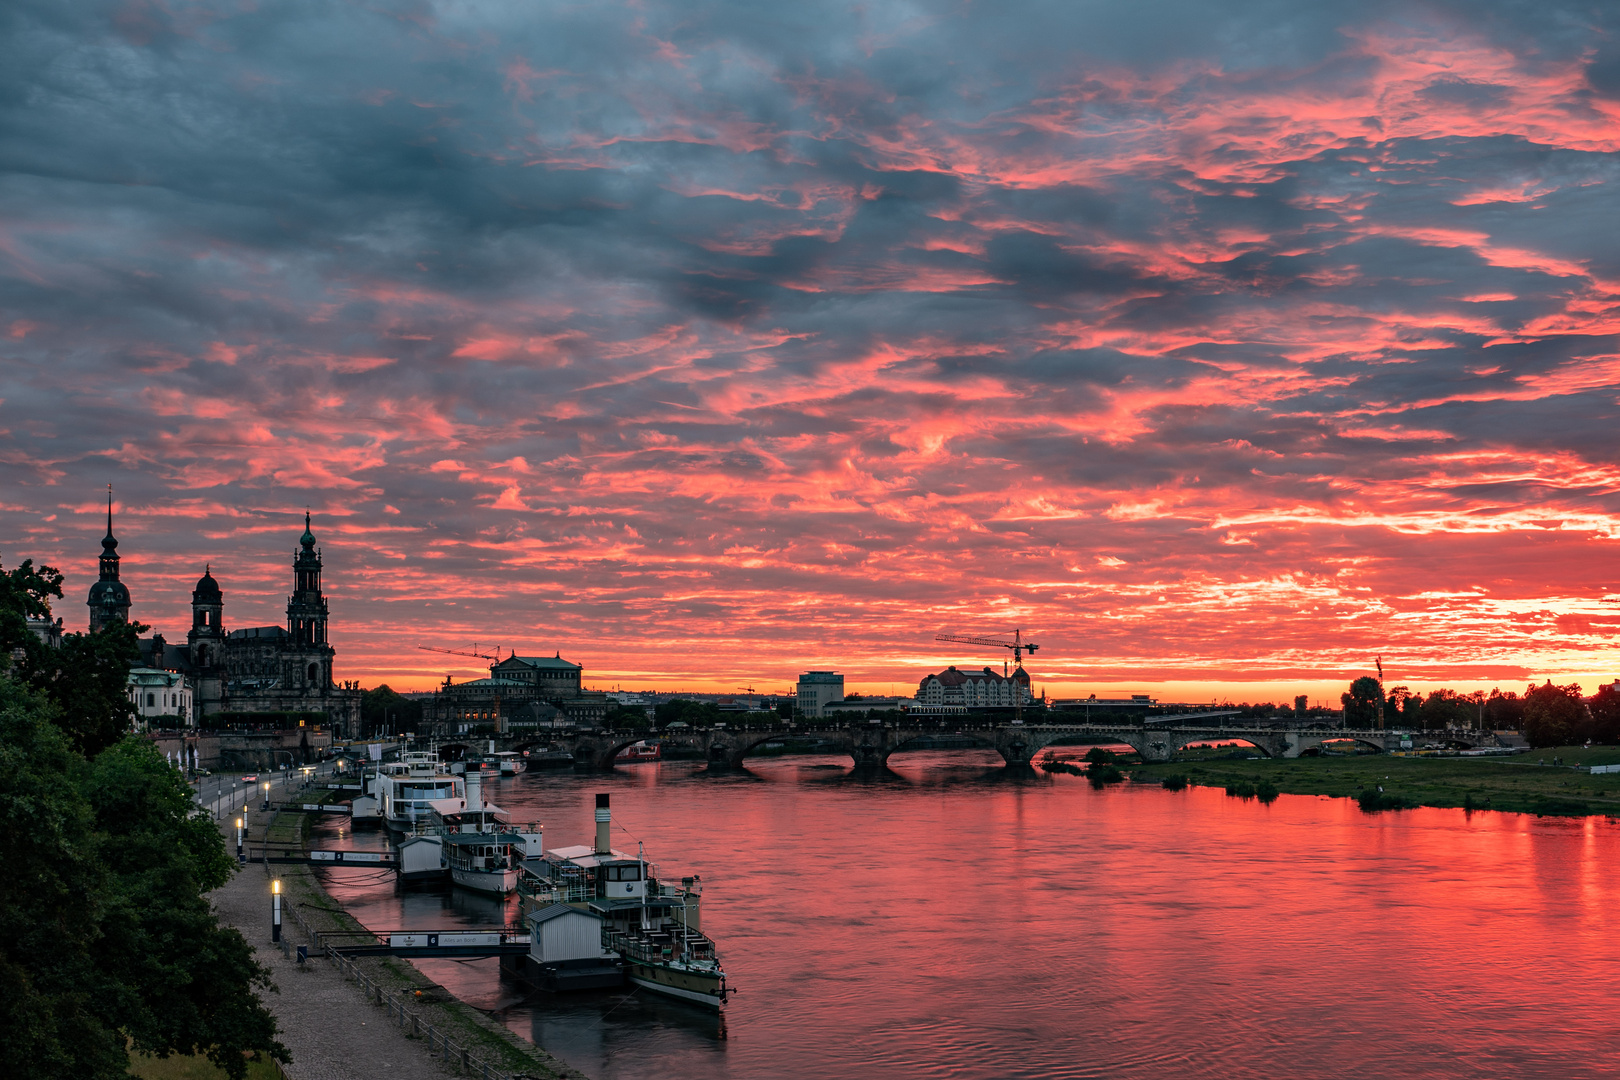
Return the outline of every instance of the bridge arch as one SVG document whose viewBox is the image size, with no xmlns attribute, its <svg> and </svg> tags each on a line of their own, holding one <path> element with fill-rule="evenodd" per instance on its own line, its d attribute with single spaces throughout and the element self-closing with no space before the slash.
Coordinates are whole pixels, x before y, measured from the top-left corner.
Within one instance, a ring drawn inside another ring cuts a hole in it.
<svg viewBox="0 0 1620 1080">
<path fill-rule="evenodd" d="M 1261 742 L 1239 735 L 1217 737 L 1197 737 L 1181 742 L 1174 748 L 1175 752 L 1183 752 L 1194 746 L 1208 746 L 1217 750 L 1220 746 L 1232 744 L 1242 744 L 1245 748 L 1253 750 L 1266 759 L 1282 756 L 1271 747 Z"/>
<path fill-rule="evenodd" d="M 954 732 L 949 733 L 924 731 L 912 734 L 888 747 L 882 758 L 882 765 L 887 766 L 890 759 L 897 753 L 931 749 L 985 749 L 994 751 L 998 749 L 994 740 L 981 734 L 965 732 L 959 734 Z M 947 746 L 919 746 L 918 743 L 935 743 L 942 741 L 960 741 L 961 745 Z"/>
<path fill-rule="evenodd" d="M 1386 746 L 1369 738 L 1329 733 L 1321 736 L 1306 740 L 1300 743 L 1300 752 L 1313 748 L 1320 752 L 1329 743 L 1350 743 L 1360 747 L 1364 747 L 1381 754 L 1387 752 Z"/>
</svg>

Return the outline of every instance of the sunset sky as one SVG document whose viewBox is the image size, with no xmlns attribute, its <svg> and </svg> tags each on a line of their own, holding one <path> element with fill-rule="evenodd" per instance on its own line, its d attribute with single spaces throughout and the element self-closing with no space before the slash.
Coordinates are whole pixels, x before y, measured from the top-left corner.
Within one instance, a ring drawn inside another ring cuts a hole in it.
<svg viewBox="0 0 1620 1080">
<path fill-rule="evenodd" d="M 1620 675 L 1620 408 L 1620 4 L 1063 2 L 1049 4 L 341 3 L 14 0 L 0 15 L 0 561 L 45 560 L 67 573 L 66 624 L 83 628 L 110 481 L 135 618 L 183 638 L 191 588 L 209 561 L 225 592 L 227 628 L 281 623 L 305 506 L 324 550 L 339 677 L 415 689 L 479 674 L 480 660 L 418 652 L 416 645 L 563 653 L 598 687 L 784 690 L 805 667 L 841 669 L 852 689 L 903 690 L 946 663 L 976 666 L 1001 658 L 934 643 L 934 634 L 1022 630 L 1041 645 L 1030 671 L 1052 696 L 1146 692 L 1172 700 L 1333 698 L 1381 654 L 1392 685 L 1520 689 L 1532 678 L 1596 685 Z"/>
</svg>

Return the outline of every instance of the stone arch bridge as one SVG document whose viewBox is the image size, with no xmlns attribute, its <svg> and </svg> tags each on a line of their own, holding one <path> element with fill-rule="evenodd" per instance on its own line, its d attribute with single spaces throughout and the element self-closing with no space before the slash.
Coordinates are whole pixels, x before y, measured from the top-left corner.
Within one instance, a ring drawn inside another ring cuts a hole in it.
<svg viewBox="0 0 1620 1080">
<path fill-rule="evenodd" d="M 1208 713 L 1196 713 L 1135 723 L 1039 722 L 1020 724 L 972 716 L 821 723 L 716 726 L 659 733 L 661 743 L 698 749 L 713 768 L 739 767 L 765 744 L 814 739 L 838 747 L 851 758 L 857 768 L 883 768 L 892 754 L 905 749 L 944 745 L 994 748 L 1008 765 L 1029 765 L 1038 753 L 1052 746 L 1125 743 L 1137 751 L 1146 762 L 1167 762 L 1188 745 L 1207 742 L 1244 741 L 1268 757 L 1294 758 L 1321 747 L 1324 742 L 1351 740 L 1378 751 L 1399 749 L 1402 736 L 1391 731 L 1350 729 L 1324 725 L 1271 725 Z M 548 734 L 496 739 L 502 748 L 519 750 L 545 744 L 571 749 L 577 769 L 610 771 L 620 750 L 649 736 L 647 732 L 560 731 Z M 1422 736 L 1461 749 L 1495 744 L 1490 733 L 1447 731 Z"/>
</svg>

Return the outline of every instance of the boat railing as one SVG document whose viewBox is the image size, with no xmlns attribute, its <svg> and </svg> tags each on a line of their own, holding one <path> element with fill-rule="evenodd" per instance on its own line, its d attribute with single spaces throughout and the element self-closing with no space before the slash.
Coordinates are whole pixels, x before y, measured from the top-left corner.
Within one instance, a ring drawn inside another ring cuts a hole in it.
<svg viewBox="0 0 1620 1080">
<path fill-rule="evenodd" d="M 666 931 L 633 931 L 628 933 L 604 928 L 602 939 L 604 949 L 616 952 L 626 959 L 650 963 L 661 963 L 676 959 L 691 961 L 716 961 L 714 942 L 698 931 L 676 927 Z"/>
<path fill-rule="evenodd" d="M 595 898 L 595 888 L 594 883 L 585 882 L 571 883 L 563 885 L 537 883 L 531 878 L 520 884 L 520 890 L 535 901 L 537 905 L 546 906 L 559 903 L 569 904 L 589 902 Z"/>
</svg>

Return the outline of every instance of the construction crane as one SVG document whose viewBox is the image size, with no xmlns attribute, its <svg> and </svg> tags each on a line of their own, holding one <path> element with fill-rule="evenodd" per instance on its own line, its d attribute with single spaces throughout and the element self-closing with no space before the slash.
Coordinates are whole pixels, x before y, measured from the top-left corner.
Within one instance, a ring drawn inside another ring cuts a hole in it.
<svg viewBox="0 0 1620 1080">
<path fill-rule="evenodd" d="M 455 650 L 424 646 L 417 646 L 418 650 L 435 652 L 455 655 L 475 657 L 498 662 L 500 658 L 498 645 L 496 654 L 492 655 L 474 651 Z M 477 643 L 473 643 L 473 650 L 477 650 Z"/>
<path fill-rule="evenodd" d="M 735 688 L 749 693 L 758 693 L 752 686 L 739 686 Z"/>
<path fill-rule="evenodd" d="M 1011 632 L 1012 641 L 1001 638 L 946 634 L 937 634 L 935 640 L 940 641 L 990 646 L 1011 649 L 1014 663 L 1022 671 L 1022 659 L 1026 652 L 1031 655 L 1040 647 L 1032 642 L 1025 642 L 1022 638 L 1020 628 Z M 1014 692 L 1015 710 L 1015 723 L 1022 724 L 1022 694 L 1015 688 Z M 1008 674 L 1004 663 L 1004 674 Z"/>
</svg>

